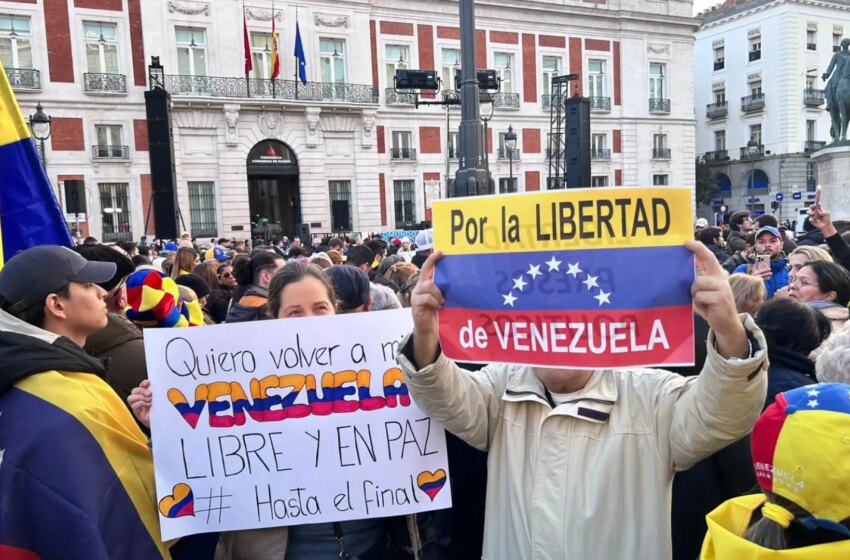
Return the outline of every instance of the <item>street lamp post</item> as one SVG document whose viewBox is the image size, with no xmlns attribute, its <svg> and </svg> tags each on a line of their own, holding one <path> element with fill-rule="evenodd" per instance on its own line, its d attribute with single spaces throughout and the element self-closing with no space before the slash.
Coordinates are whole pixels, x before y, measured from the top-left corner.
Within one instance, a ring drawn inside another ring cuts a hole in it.
<svg viewBox="0 0 850 560">
<path fill-rule="evenodd" d="M 509 160 L 509 180 L 510 188 L 513 188 L 512 159 L 512 157 L 516 147 L 517 136 L 513 130 L 512 125 L 509 125 L 508 131 L 505 135 L 504 140 L 505 144 L 505 148 L 508 154 Z"/>
<path fill-rule="evenodd" d="M 43 168 L 46 164 L 46 160 L 44 142 L 50 137 L 52 126 L 52 118 L 48 115 L 44 113 L 42 105 L 38 103 L 34 114 L 29 116 L 29 123 L 33 135 L 39 142 L 39 152 Z"/>
<path fill-rule="evenodd" d="M 488 92 L 480 94 L 480 101 L 481 119 L 484 124 L 484 134 L 482 143 L 484 151 L 484 163 L 486 171 L 489 175 L 489 147 L 487 142 L 488 130 L 488 123 L 492 118 L 494 111 L 493 95 Z"/>
<path fill-rule="evenodd" d="M 759 144 L 754 137 L 751 137 L 747 144 L 747 149 L 751 163 L 751 173 L 748 182 L 748 209 L 751 215 L 753 211 L 753 193 L 752 193 L 754 186 L 754 169 L 755 157 L 758 151 Z"/>
</svg>

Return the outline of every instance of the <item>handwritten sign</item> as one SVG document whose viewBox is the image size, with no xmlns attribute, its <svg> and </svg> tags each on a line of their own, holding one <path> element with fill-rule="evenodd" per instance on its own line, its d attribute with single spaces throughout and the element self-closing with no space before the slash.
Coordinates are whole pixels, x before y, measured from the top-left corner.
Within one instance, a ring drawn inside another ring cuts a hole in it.
<svg viewBox="0 0 850 560">
<path fill-rule="evenodd" d="M 441 200 L 434 203 L 435 247 L 445 255 L 437 266 L 435 279 L 447 300 L 440 314 L 440 338 L 444 354 L 453 359 L 476 362 L 500 362 L 585 369 L 650 365 L 685 365 L 693 363 L 693 325 L 690 287 L 694 277 L 693 256 L 682 247 L 685 240 L 692 238 L 690 188 L 618 189 L 573 189 L 526 194 Z"/>
<path fill-rule="evenodd" d="M 451 507 L 444 429 L 419 410 L 412 401 L 395 358 L 401 338 L 413 328 L 409 309 L 348 315 L 258 322 L 195 328 L 145 330 L 145 349 L 153 397 L 151 421 L 155 475 L 163 540 L 190 534 L 392 516 Z"/>
</svg>

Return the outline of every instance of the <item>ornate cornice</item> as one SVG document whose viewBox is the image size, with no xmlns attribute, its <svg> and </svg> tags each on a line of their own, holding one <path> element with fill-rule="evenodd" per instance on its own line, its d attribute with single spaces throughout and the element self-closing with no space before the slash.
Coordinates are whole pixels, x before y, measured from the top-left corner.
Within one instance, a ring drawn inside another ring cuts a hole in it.
<svg viewBox="0 0 850 560">
<path fill-rule="evenodd" d="M 275 10 L 274 15 L 272 14 L 271 10 L 263 10 L 249 7 L 245 9 L 248 20 L 249 19 L 260 21 L 271 21 L 274 16 L 275 21 L 282 22 L 283 12 L 279 10 Z"/>
<path fill-rule="evenodd" d="M 314 13 L 314 25 L 322 27 L 330 27 L 335 28 L 342 27 L 348 29 L 350 26 L 350 20 L 349 16 L 337 16 L 318 13 Z"/>
<path fill-rule="evenodd" d="M 210 5 L 206 3 L 187 2 L 170 0 L 168 3 L 168 10 L 170 14 L 175 12 L 186 15 L 194 15 L 203 14 L 209 17 L 210 13 Z"/>
</svg>

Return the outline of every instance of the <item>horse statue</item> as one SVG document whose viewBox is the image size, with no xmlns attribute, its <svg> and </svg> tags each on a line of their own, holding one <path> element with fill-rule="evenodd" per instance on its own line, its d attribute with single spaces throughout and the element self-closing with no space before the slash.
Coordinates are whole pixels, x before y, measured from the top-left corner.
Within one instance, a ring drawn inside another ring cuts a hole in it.
<svg viewBox="0 0 850 560">
<path fill-rule="evenodd" d="M 846 38 L 841 41 L 841 49 L 834 54 L 828 67 L 822 78 L 828 81 L 825 93 L 827 109 L 830 114 L 832 123 L 830 133 L 834 143 L 846 139 L 848 119 L 846 115 L 850 114 L 846 108 L 850 102 L 850 91 L 847 87 L 850 83 L 845 84 L 844 93 L 838 93 L 845 77 L 850 77 L 850 64 L 845 64 L 850 58 L 850 39 Z M 844 109 L 845 114 L 841 115 Z"/>
</svg>

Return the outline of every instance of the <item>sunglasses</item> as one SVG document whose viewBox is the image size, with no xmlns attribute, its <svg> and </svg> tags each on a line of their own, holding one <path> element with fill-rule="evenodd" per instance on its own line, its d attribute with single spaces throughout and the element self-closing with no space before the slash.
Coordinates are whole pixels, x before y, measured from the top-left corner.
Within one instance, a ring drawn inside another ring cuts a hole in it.
<svg viewBox="0 0 850 560">
<path fill-rule="evenodd" d="M 229 272 L 226 272 L 220 275 L 223 278 L 232 278 L 233 276 L 233 274 Z"/>
</svg>

